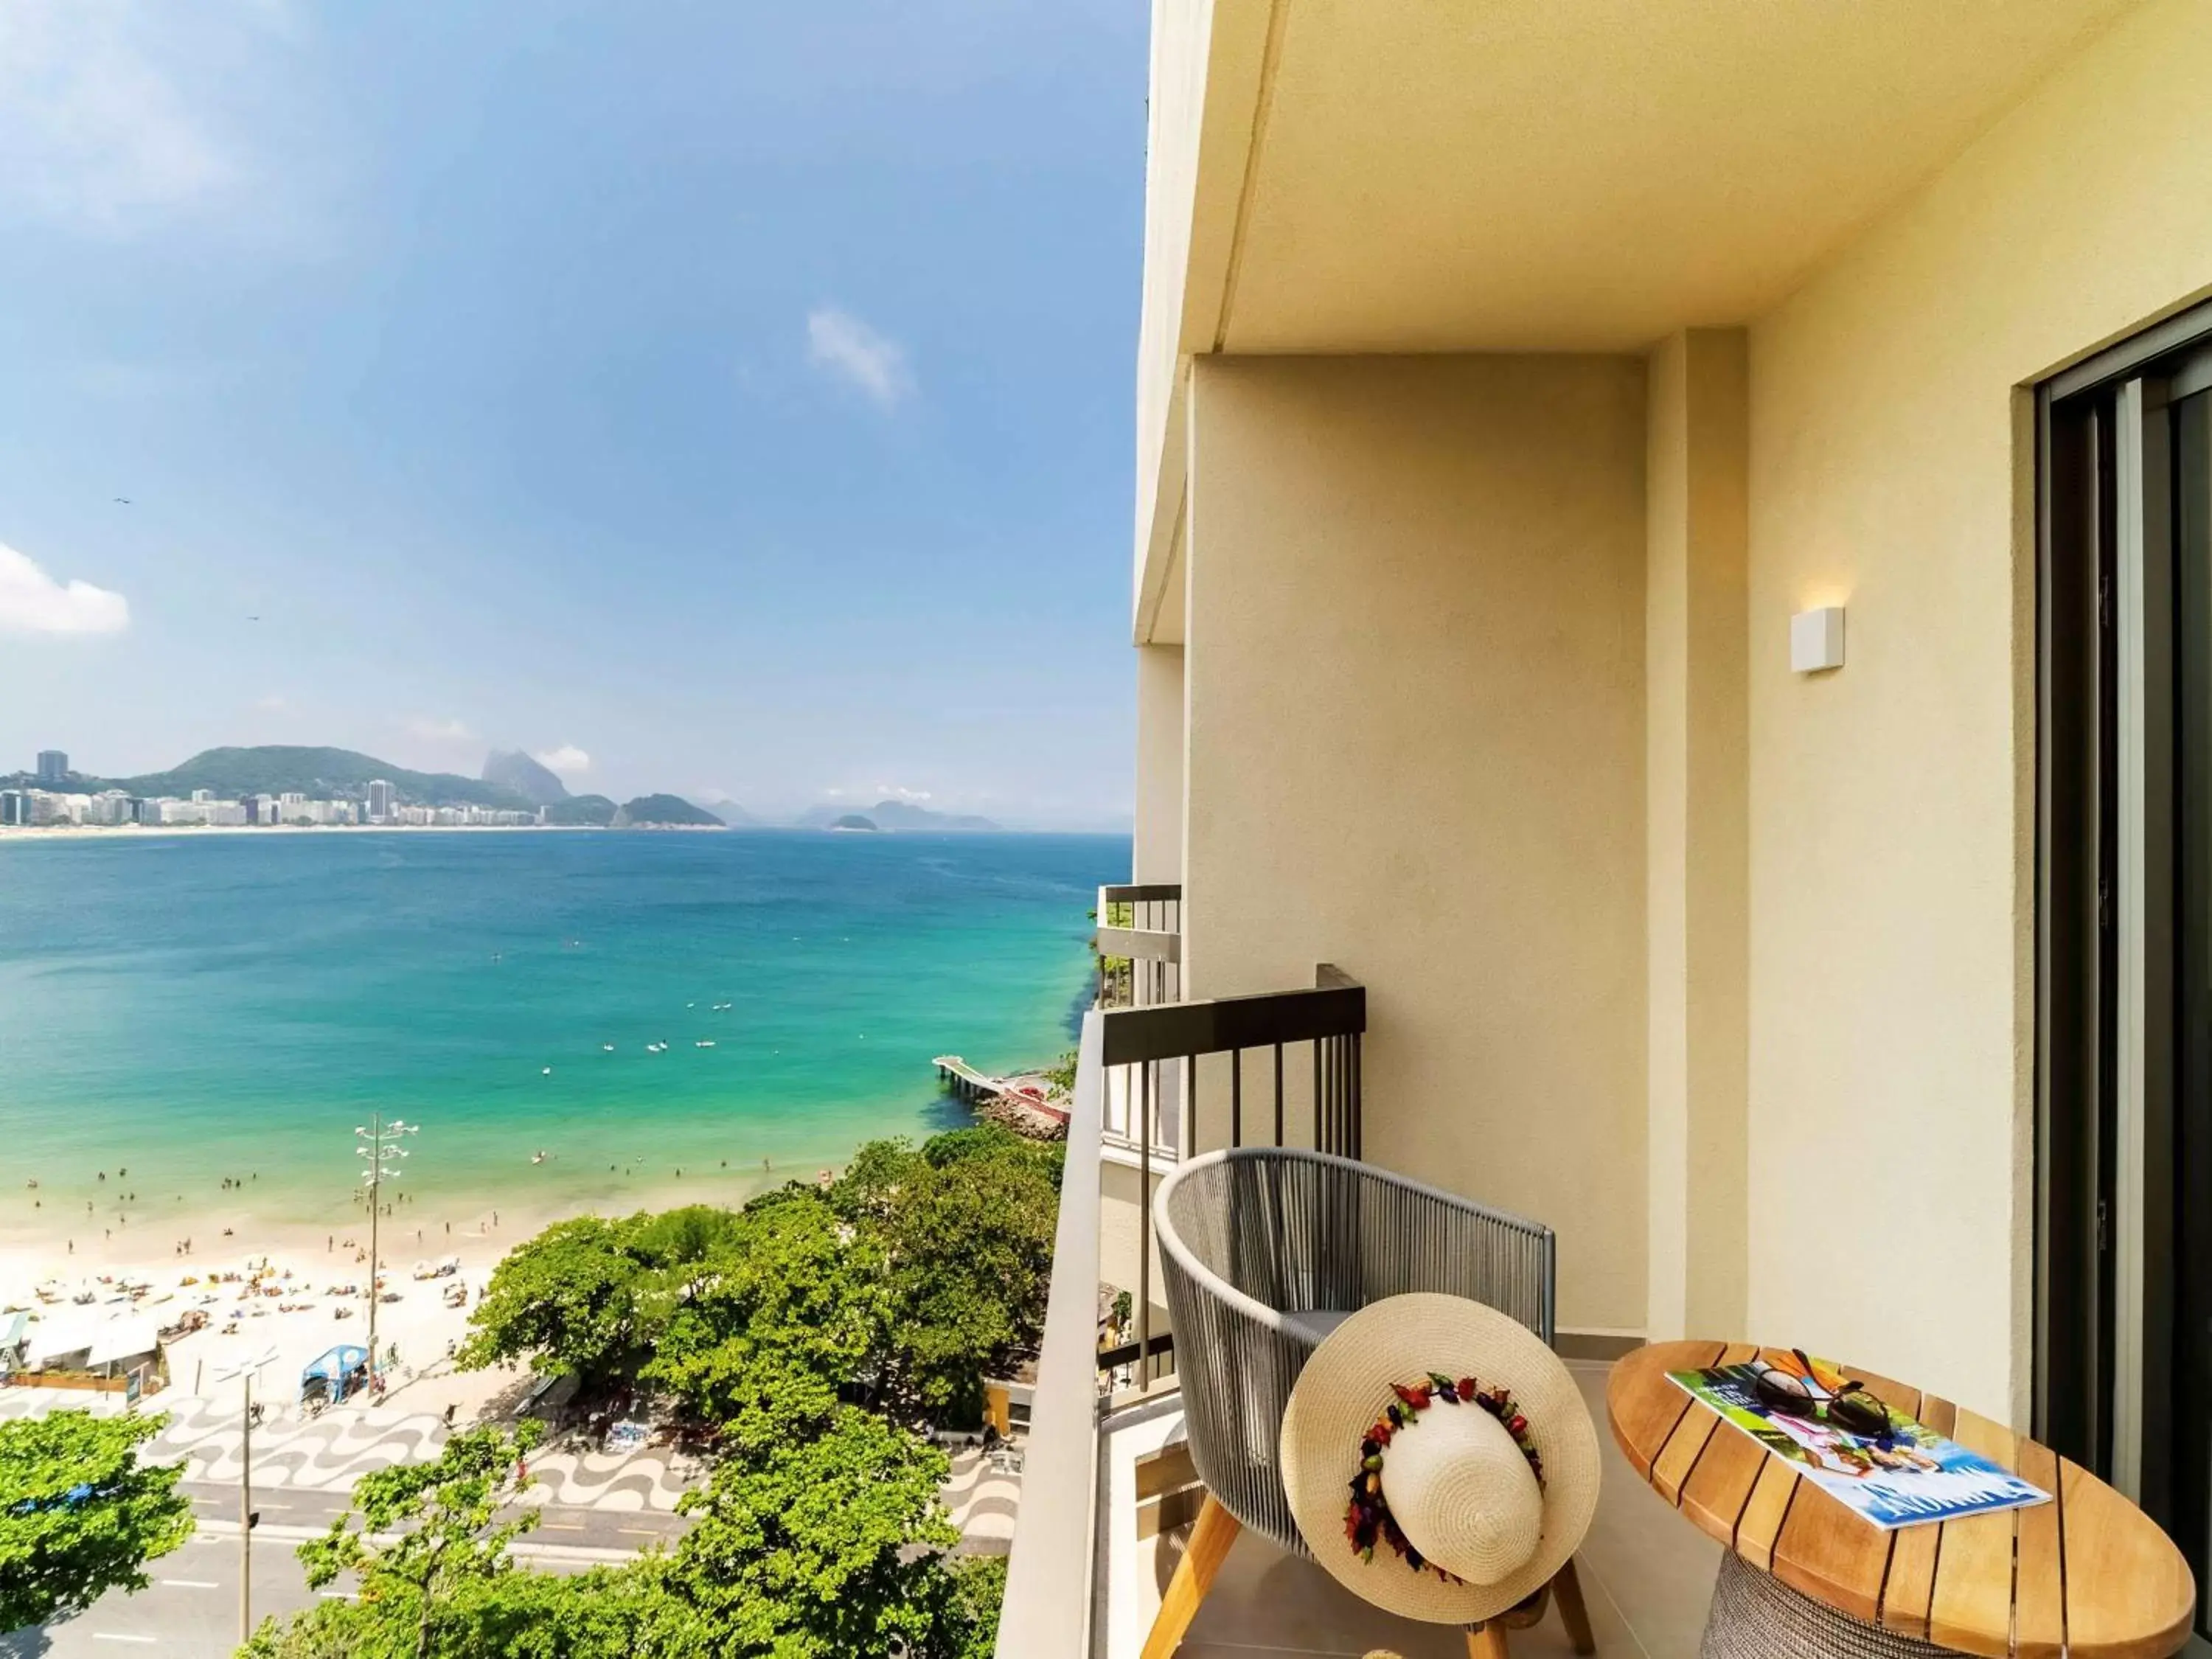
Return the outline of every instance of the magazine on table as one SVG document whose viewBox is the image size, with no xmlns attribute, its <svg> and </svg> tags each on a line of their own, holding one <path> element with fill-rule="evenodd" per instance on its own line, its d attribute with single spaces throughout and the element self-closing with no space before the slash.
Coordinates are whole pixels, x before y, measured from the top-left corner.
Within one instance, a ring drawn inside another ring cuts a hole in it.
<svg viewBox="0 0 2212 1659">
<path fill-rule="evenodd" d="M 1834 1497 L 1854 1513 L 1883 1530 L 2048 1502 L 2050 1493 L 1883 1403 L 1838 1365 L 1793 1350 L 1762 1349 L 1747 1362 L 1668 1373 L 1670 1380 Z"/>
</svg>

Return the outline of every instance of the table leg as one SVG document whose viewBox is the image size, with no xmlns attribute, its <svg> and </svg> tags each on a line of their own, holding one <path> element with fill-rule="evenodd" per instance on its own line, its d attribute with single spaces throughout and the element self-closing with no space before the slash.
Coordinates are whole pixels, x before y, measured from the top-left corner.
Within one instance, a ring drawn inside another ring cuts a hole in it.
<svg viewBox="0 0 2212 1659">
<path fill-rule="evenodd" d="M 1957 1659 L 1947 1650 L 1844 1614 L 1792 1589 L 1733 1553 L 1723 1555 L 1700 1651 L 1701 1659 L 1774 1659 L 1774 1655 L 1818 1655 L 1822 1659 Z"/>
</svg>

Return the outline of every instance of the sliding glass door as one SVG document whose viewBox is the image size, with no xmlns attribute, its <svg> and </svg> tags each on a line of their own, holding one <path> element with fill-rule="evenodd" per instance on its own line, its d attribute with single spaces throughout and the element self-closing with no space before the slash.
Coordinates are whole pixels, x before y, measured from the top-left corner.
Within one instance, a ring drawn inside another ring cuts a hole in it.
<svg viewBox="0 0 2212 1659">
<path fill-rule="evenodd" d="M 2182 1545 L 2203 1583 L 2212 1564 L 2212 346 L 2168 332 L 2128 360 L 2046 389 L 2041 399 L 2039 769 L 2039 1048 L 2036 1428 L 2040 1437 L 2133 1495 Z"/>
</svg>

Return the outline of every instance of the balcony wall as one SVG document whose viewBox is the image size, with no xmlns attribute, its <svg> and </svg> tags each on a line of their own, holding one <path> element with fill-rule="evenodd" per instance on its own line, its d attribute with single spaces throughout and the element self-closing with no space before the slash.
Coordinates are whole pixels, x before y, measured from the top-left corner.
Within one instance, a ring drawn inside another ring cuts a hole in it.
<svg viewBox="0 0 2212 1659">
<path fill-rule="evenodd" d="M 2030 1382 L 2033 995 L 2033 448 L 2028 386 L 2062 366 L 2203 295 L 2211 282 L 2212 10 L 2196 0 L 2161 0 L 2094 41 L 1751 331 L 1749 1324 L 1923 1382 L 1978 1411 L 2024 1424 Z M 1942 1263 L 1941 1293 L 1904 1307 L 1881 1275 L 1807 1280 L 1798 1270 L 1807 1203 L 1830 1206 L 1894 1260 Z M 1838 673 L 1805 678 L 1787 672 L 1788 616 L 1808 605 L 1849 604 L 1848 663 Z M 1862 1179 L 1869 1146 L 1893 1146 L 1936 1184 Z"/>
<path fill-rule="evenodd" d="M 1644 1316 L 1644 367 L 1633 356 L 1200 359 L 1193 366 L 1186 690 L 1188 738 L 1185 994 L 1206 996 L 1310 984 L 1315 962 L 1333 962 L 1370 987 L 1365 1153 L 1371 1161 L 1551 1224 L 1560 1232 L 1560 1322 L 1568 1328 L 1641 1330 Z M 1208 1078 L 1198 1142 L 1219 1144 L 1224 1086 Z"/>
</svg>

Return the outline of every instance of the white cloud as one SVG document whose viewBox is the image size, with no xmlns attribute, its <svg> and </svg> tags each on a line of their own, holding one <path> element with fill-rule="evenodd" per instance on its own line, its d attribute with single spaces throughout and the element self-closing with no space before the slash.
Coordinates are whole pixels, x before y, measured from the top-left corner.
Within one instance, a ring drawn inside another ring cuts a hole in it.
<svg viewBox="0 0 2212 1659">
<path fill-rule="evenodd" d="M 833 306 L 816 307 L 806 318 L 810 360 L 850 382 L 880 407 L 887 410 L 895 406 L 915 389 L 904 349 L 859 319 Z"/>
<path fill-rule="evenodd" d="M 124 595 L 76 579 L 63 584 L 49 575 L 28 556 L 0 544 L 0 633 L 61 635 L 100 635 L 118 633 L 129 626 L 128 605 Z"/>
<path fill-rule="evenodd" d="M 460 742 L 469 740 L 473 735 L 465 723 L 457 718 L 436 719 L 427 717 L 417 717 L 409 722 L 408 730 L 415 737 L 427 740 L 442 742 Z"/>
<path fill-rule="evenodd" d="M 917 804 L 926 802 L 932 799 L 931 791 L 915 790 L 896 785 L 879 783 L 875 787 L 878 799 L 894 799 L 910 804 Z"/>
<path fill-rule="evenodd" d="M 588 770 L 591 765 L 591 758 L 587 752 L 572 744 L 565 744 L 550 750 L 533 752 L 533 758 L 551 771 L 564 775 L 580 775 Z"/>
<path fill-rule="evenodd" d="M 179 44 L 175 18 L 134 0 L 9 0 L 0 7 L 0 191 L 49 216 L 117 231 L 149 212 L 176 209 L 236 181 L 240 169 L 209 129 L 162 58 L 189 54 L 191 46 Z M 196 12 L 187 30 L 206 21 Z"/>
<path fill-rule="evenodd" d="M 282 712 L 289 707 L 288 700 L 283 695 L 272 693 L 258 699 L 256 706 L 258 709 L 268 712 Z"/>
</svg>

